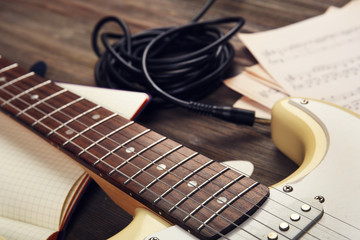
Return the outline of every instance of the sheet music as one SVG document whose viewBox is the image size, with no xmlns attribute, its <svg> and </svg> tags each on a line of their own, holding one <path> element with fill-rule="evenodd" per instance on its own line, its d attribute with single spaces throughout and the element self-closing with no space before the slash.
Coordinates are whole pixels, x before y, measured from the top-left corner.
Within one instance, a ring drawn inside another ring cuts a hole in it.
<svg viewBox="0 0 360 240">
<path fill-rule="evenodd" d="M 340 10 L 335 11 L 281 28 L 264 32 L 252 34 L 240 34 L 241 39 L 268 73 L 292 96 L 297 96 L 315 98 L 330 101 L 359 113 L 360 91 L 360 50 L 360 1 L 355 1 Z"/>
</svg>

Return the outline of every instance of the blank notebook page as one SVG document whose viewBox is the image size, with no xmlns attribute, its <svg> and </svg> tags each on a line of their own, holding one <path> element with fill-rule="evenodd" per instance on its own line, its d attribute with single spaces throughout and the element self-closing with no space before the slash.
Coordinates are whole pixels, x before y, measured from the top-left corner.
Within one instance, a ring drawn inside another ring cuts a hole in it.
<svg viewBox="0 0 360 240">
<path fill-rule="evenodd" d="M 12 225 L 12 222 L 20 221 L 23 225 L 30 224 L 36 225 L 39 227 L 50 229 L 54 231 L 58 231 L 60 227 L 62 207 L 71 188 L 80 178 L 84 173 L 83 169 L 66 155 L 35 134 L 4 114 L 0 112 L 0 219 L 0 235 L 6 236 L 4 229 L 6 218 L 11 219 L 16 221 L 8 220 L 7 224 Z"/>
</svg>

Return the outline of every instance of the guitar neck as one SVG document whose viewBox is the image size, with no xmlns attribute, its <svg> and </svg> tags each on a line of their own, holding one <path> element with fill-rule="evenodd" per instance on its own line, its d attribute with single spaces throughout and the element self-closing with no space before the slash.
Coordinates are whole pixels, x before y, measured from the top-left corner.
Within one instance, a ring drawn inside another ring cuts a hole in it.
<svg viewBox="0 0 360 240">
<path fill-rule="evenodd" d="M 134 122 L 128 120 L 53 83 L 23 69 L 0 58 L 0 102 L 1 110 L 22 123 L 74 158 L 78 162 L 130 195 L 151 209 L 159 213 L 168 220 L 188 230 L 200 238 L 215 238 L 224 234 L 246 219 L 266 198 L 268 191 L 266 187 L 243 175 L 191 150 L 186 147 Z"/>
</svg>

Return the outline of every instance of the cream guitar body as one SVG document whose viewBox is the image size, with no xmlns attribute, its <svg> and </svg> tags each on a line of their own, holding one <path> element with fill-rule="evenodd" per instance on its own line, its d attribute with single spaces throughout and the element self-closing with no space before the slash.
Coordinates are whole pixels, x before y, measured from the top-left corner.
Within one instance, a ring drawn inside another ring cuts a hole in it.
<svg viewBox="0 0 360 240">
<path fill-rule="evenodd" d="M 358 203 L 360 196 L 360 176 L 358 172 L 360 168 L 360 121 L 359 116 L 346 110 L 327 103 L 312 100 L 290 99 L 281 100 L 273 109 L 272 130 L 273 140 L 279 149 L 299 165 L 299 169 L 290 176 L 271 188 L 269 199 L 261 207 L 262 211 L 258 211 L 237 229 L 229 233 L 223 239 L 276 239 L 359 239 L 360 217 L 360 208 Z M 170 240 L 197 239 L 179 227 L 172 225 L 141 205 L 129 207 L 129 201 L 132 202 L 131 197 L 119 191 L 95 175 L 103 188 L 119 205 L 133 214 L 134 218 L 133 222 L 121 232 L 109 239 L 149 239 Z M 277 205 L 282 204 L 289 204 L 284 211 L 277 212 Z M 296 221 L 297 215 L 301 218 Z M 312 207 L 308 211 L 307 206 Z M 316 216 L 307 217 L 312 214 Z"/>
</svg>

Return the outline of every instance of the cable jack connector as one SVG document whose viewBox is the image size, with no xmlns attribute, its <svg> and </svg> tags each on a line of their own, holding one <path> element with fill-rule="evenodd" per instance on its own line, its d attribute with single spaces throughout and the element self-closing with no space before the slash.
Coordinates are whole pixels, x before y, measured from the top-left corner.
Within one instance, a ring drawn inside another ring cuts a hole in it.
<svg viewBox="0 0 360 240">
<path fill-rule="evenodd" d="M 241 109 L 236 108 L 228 106 L 218 106 L 205 104 L 191 101 L 189 104 L 189 109 L 190 111 L 199 113 L 205 115 L 213 116 L 229 122 L 232 122 L 238 124 L 242 124 L 246 125 L 251 126 L 254 124 L 255 120 L 255 112 L 253 111 Z"/>
</svg>

